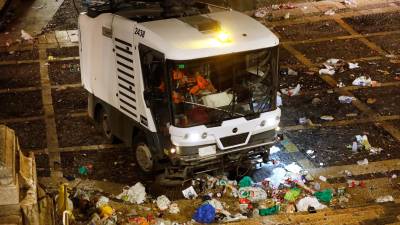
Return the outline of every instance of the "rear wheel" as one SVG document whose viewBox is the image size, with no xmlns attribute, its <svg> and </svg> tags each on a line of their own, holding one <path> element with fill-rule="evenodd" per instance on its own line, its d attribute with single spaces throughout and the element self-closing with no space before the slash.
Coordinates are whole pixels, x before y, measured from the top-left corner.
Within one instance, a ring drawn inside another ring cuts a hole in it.
<svg viewBox="0 0 400 225">
<path fill-rule="evenodd" d="M 96 126 L 99 131 L 103 133 L 106 138 L 111 142 L 114 142 L 115 140 L 115 136 L 112 134 L 110 117 L 108 113 L 103 109 L 102 108 L 98 110 L 96 118 Z"/>
</svg>

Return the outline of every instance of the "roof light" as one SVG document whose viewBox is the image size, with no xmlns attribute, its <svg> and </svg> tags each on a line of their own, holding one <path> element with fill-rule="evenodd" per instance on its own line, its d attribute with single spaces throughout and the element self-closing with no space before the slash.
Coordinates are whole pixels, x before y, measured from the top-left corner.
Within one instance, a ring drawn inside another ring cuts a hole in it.
<svg viewBox="0 0 400 225">
<path fill-rule="evenodd" d="M 230 41 L 230 37 L 228 33 L 229 32 L 224 31 L 220 31 L 217 36 L 217 39 L 221 42 L 228 42 Z"/>
</svg>

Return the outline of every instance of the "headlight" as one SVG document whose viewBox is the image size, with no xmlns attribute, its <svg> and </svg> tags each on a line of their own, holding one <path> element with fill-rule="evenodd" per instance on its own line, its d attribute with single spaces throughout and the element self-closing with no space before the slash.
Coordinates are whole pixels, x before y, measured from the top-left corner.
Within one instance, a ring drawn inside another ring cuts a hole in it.
<svg viewBox="0 0 400 225">
<path fill-rule="evenodd" d="M 267 123 L 268 126 L 272 126 L 276 125 L 277 121 L 276 118 L 267 118 L 266 122 L 267 120 Z"/>
</svg>

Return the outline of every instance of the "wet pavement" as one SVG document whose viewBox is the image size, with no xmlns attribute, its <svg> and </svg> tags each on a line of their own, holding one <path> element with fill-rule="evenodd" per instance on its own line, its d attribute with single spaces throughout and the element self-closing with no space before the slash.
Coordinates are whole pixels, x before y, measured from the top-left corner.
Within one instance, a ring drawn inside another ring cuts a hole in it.
<svg viewBox="0 0 400 225">
<path fill-rule="evenodd" d="M 395 12 L 364 11 L 362 16 L 359 12 L 339 14 L 332 17 L 286 20 L 282 24 L 278 21 L 262 21 L 281 38 L 280 62 L 282 67 L 289 67 L 299 72 L 298 76 L 282 75 L 280 79 L 280 88 L 295 87 L 299 82 L 302 87 L 300 95 L 291 97 L 284 96 L 282 110 L 281 127 L 286 136 L 296 147 L 291 149 L 281 146 L 281 151 L 270 158 L 287 164 L 297 159 L 300 165 L 317 170 L 339 166 L 357 167 L 357 161 L 367 158 L 369 162 L 384 163 L 388 160 L 400 160 L 400 81 L 396 73 L 400 73 L 400 35 L 400 6 L 390 8 Z M 0 121 L 15 129 L 23 150 L 37 152 L 38 175 L 49 176 L 52 159 L 59 157 L 64 175 L 79 177 L 78 167 L 92 165 L 93 169 L 87 178 L 112 181 L 125 184 L 133 184 L 139 179 L 130 149 L 109 143 L 96 129 L 86 114 L 87 94 L 80 84 L 79 57 L 77 43 L 73 43 L 65 30 L 76 30 L 76 21 L 65 17 L 71 18 L 75 12 L 71 5 L 71 1 L 66 0 L 53 19 L 44 30 L 47 34 L 45 41 L 36 40 L 34 44 L 23 47 L 2 47 L 0 54 Z M 320 76 L 317 70 L 326 59 L 337 58 L 359 63 L 360 68 L 341 72 L 331 76 Z M 366 134 L 372 146 L 383 148 L 382 152 L 376 155 L 371 155 L 365 151 L 354 153 L 347 146 L 352 144 L 355 135 Z M 360 75 L 368 76 L 381 84 L 377 87 L 355 87 L 350 83 Z M 359 100 L 352 104 L 341 104 L 337 98 L 344 93 L 352 94 Z M 254 178 L 267 176 L 270 171 L 267 166 L 254 172 Z M 299 125 L 298 120 L 302 117 L 310 119 L 314 126 Z M 387 167 L 387 171 L 399 171 L 399 164 L 394 163 Z M 334 116 L 334 121 L 325 121 L 320 118 L 325 115 Z M 339 88 L 334 84 L 341 81 L 346 87 Z M 312 103 L 316 97 L 322 101 L 316 105 Z M 49 134 L 49 129 L 52 125 L 57 131 Z M 308 155 L 306 150 L 314 150 L 313 156 Z M 49 83 L 42 81 L 46 75 Z M 47 154 L 49 150 L 57 156 Z M 374 174 L 369 171 L 362 175 Z M 55 35 L 54 30 L 62 30 Z M 44 92 L 50 94 L 46 98 Z M 40 55 L 38 48 L 43 50 Z M 373 103 L 368 99 L 374 99 Z"/>
</svg>

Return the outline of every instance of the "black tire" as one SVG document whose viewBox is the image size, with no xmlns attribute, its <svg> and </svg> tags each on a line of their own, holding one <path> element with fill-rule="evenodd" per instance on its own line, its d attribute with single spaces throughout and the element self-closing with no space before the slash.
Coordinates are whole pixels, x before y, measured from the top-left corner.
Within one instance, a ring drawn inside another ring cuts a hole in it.
<svg viewBox="0 0 400 225">
<path fill-rule="evenodd" d="M 95 121 L 97 130 L 103 133 L 103 134 L 110 143 L 114 143 L 116 142 L 116 138 L 113 134 L 111 128 L 110 118 L 108 113 L 102 108 L 100 108 L 96 113 Z"/>
</svg>

